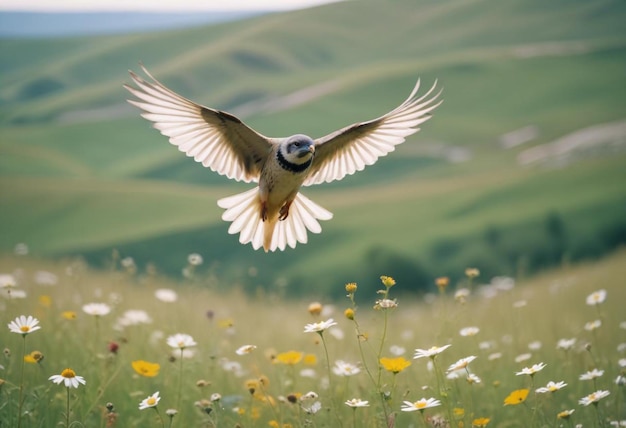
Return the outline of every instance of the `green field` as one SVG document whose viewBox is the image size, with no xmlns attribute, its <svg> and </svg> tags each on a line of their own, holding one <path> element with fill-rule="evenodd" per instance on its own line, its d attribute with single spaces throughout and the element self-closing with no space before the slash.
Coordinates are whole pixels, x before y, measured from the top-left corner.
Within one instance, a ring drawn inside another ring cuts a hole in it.
<svg viewBox="0 0 626 428">
<path fill-rule="evenodd" d="M 42 40 L 0 40 L 0 250 L 10 252 L 19 241 L 27 244 L 34 255 L 58 257 L 80 253 L 95 264 L 106 264 L 114 248 L 135 259 L 141 268 L 152 261 L 164 272 L 177 274 L 188 253 L 200 252 L 213 272 L 251 289 L 286 284 L 289 292 L 329 293 L 336 280 L 359 280 L 391 270 L 401 280 L 425 289 L 440 272 L 460 272 L 467 266 L 479 266 L 486 275 L 533 273 L 559 263 L 601 256 L 626 241 L 626 160 L 623 133 L 600 138 L 598 143 L 531 166 L 519 165 L 518 156 L 531 147 L 546 144 L 586 128 L 623 121 L 626 114 L 626 5 L 618 1 L 560 1 L 518 0 L 505 2 L 405 0 L 386 8 L 378 1 L 344 2 L 301 11 L 267 15 L 224 25 L 136 35 Z M 304 193 L 334 213 L 334 219 L 323 224 L 322 234 L 283 254 L 262 254 L 237 244 L 214 201 L 247 188 L 216 175 L 181 155 L 125 102 L 129 68 L 137 70 L 140 60 L 165 84 L 200 103 L 243 114 L 246 122 L 265 135 L 282 136 L 302 132 L 318 137 L 351 123 L 376 117 L 402 102 L 418 76 L 427 88 L 437 79 L 446 99 L 422 131 L 377 164 L 338 183 L 304 189 Z M 506 150 L 499 144 L 502 135 L 532 125 L 537 133 L 528 143 Z M 287 109 L 277 108 L 284 96 L 319 85 L 323 92 Z M 464 162 L 450 161 L 459 154 Z"/>
</svg>

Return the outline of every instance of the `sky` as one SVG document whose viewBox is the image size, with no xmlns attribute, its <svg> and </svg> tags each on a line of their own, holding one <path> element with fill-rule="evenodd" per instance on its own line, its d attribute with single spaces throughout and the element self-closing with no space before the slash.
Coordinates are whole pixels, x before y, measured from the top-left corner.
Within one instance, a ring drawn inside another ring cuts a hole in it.
<svg viewBox="0 0 626 428">
<path fill-rule="evenodd" d="M 37 0 L 0 0 L 0 10 L 51 12 L 92 11 L 212 11 L 218 10 L 222 11 L 231 10 L 235 11 L 248 10 L 280 10 L 299 9 L 332 2 L 337 0 L 38 0 Z"/>
</svg>

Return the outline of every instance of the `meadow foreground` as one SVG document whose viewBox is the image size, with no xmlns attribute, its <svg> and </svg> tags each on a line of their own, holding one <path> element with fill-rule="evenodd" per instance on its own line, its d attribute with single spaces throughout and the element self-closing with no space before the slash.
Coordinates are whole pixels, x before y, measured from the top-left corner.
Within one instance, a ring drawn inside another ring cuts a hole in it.
<svg viewBox="0 0 626 428">
<path fill-rule="evenodd" d="M 183 281 L 175 282 L 159 276 L 151 269 L 141 273 L 129 258 L 110 272 L 94 272 L 78 261 L 51 262 L 12 256 L 0 258 L 0 313 L 4 351 L 0 361 L 0 421 L 11 427 L 83 426 L 88 427 L 386 427 L 558 427 L 604 427 L 625 425 L 626 318 L 623 314 L 626 251 L 596 263 L 564 268 L 524 282 L 506 278 L 483 279 L 477 270 L 468 268 L 464 282 L 451 285 L 442 273 L 432 294 L 418 297 L 408 292 L 412 284 L 395 283 L 391 274 L 370 280 L 381 285 L 378 295 L 362 295 L 357 283 L 335 284 L 345 289 L 345 301 L 284 300 L 274 290 L 261 290 L 254 296 L 245 295 L 237 285 L 203 272 L 200 255 L 190 256 Z"/>
</svg>

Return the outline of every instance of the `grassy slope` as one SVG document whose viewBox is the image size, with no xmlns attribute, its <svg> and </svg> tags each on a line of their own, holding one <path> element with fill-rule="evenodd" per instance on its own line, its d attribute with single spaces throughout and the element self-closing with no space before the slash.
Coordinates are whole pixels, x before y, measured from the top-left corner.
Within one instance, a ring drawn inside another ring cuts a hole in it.
<svg viewBox="0 0 626 428">
<path fill-rule="evenodd" d="M 107 248 L 117 243 L 140 260 L 156 259 L 168 265 L 197 250 L 235 271 L 246 271 L 248 265 L 262 266 L 262 282 L 271 280 L 280 266 L 282 275 L 293 276 L 312 265 L 325 267 L 319 281 L 330 281 L 334 271 L 348 276 L 363 268 L 365 253 L 378 246 L 390 247 L 404 254 L 422 256 L 440 238 L 471 235 L 489 223 L 512 225 L 530 221 L 551 210 L 573 215 L 594 206 L 624 207 L 623 158 L 588 161 L 563 170 L 519 169 L 515 164 L 515 151 L 503 152 L 496 145 L 497 136 L 530 123 L 540 127 L 542 143 L 588 125 L 622 119 L 625 106 L 623 30 L 619 25 L 626 12 L 621 2 L 503 2 L 496 4 L 469 1 L 437 2 L 423 1 L 417 8 L 413 2 L 399 2 L 396 7 L 382 9 L 377 2 L 342 3 L 295 13 L 268 16 L 234 24 L 165 33 L 59 41 L 3 41 L 0 50 L 15 59 L 2 65 L 0 118 L 4 123 L 0 148 L 2 248 L 9 249 L 18 241 L 27 241 L 36 252 L 51 254 Z M 214 200 L 242 188 L 206 171 L 178 153 L 122 102 L 126 95 L 119 85 L 140 58 L 169 86 L 208 104 L 228 109 L 248 100 L 285 94 L 319 82 L 339 80 L 341 89 L 287 111 L 251 115 L 246 121 L 268 136 L 302 132 L 320 136 L 338 127 L 383 113 L 402 100 L 417 75 L 428 85 L 437 77 L 445 88 L 445 103 L 421 133 L 393 154 L 357 177 L 306 192 L 335 213 L 334 221 L 324 224 L 324 234 L 294 252 L 266 257 L 239 247 L 220 219 Z M 470 147 L 474 160 L 461 164 L 448 164 L 431 156 L 425 146 L 430 143 Z M 104 106 L 113 118 L 75 123 L 65 121 L 63 114 Z M 43 81 L 55 82 L 46 96 L 26 96 Z M 547 54 L 527 57 L 519 54 L 521 46 L 542 47 Z M 10 124 L 32 122 L 28 127 Z"/>
</svg>

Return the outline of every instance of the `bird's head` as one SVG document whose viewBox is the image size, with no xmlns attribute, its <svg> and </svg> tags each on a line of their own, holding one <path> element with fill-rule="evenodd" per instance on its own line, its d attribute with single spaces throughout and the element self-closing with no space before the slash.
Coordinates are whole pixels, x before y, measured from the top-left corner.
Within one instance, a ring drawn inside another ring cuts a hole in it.
<svg viewBox="0 0 626 428">
<path fill-rule="evenodd" d="M 314 141 L 310 137 L 301 134 L 297 134 L 286 139 L 281 145 L 281 150 L 282 154 L 287 161 L 296 164 L 302 164 L 310 161 L 314 155 L 315 149 Z"/>
</svg>

